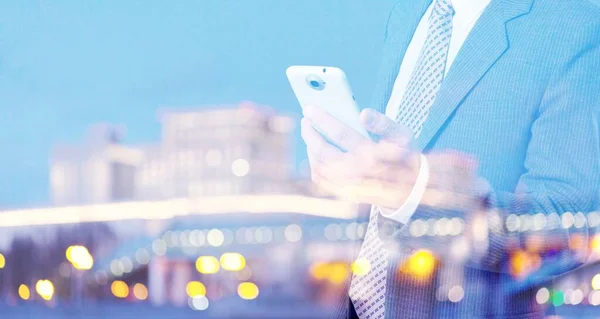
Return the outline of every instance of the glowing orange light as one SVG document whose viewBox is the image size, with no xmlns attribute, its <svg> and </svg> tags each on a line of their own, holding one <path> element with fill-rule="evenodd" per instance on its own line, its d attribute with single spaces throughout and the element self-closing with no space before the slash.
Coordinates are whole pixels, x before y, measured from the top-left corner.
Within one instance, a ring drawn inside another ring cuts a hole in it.
<svg viewBox="0 0 600 319">
<path fill-rule="evenodd" d="M 514 252 L 511 257 L 510 269 L 510 273 L 514 276 L 517 277 L 522 275 L 525 274 L 525 273 L 527 269 L 528 263 L 527 261 L 528 257 L 527 253 L 519 250 L 519 251 Z"/>
<path fill-rule="evenodd" d="M 311 274 L 314 278 L 318 280 L 322 280 L 326 278 L 330 272 L 329 265 L 325 263 L 316 263 L 312 265 L 310 270 Z"/>
<path fill-rule="evenodd" d="M 334 263 L 329 266 L 329 270 L 328 279 L 331 283 L 336 284 L 340 284 L 347 280 L 348 279 L 350 274 L 350 266 L 344 263 Z"/>
<path fill-rule="evenodd" d="M 133 295 L 139 300 L 146 300 L 148 296 L 148 291 L 147 287 L 143 284 L 142 283 L 138 283 L 134 285 L 133 290 Z"/>
<path fill-rule="evenodd" d="M 579 234 L 575 234 L 569 237 L 569 248 L 572 250 L 581 250 L 585 248 L 586 246 L 586 239 L 583 235 Z"/>
<path fill-rule="evenodd" d="M 522 277 L 526 275 L 532 271 L 539 268 L 541 265 L 541 258 L 539 254 L 535 253 L 530 253 L 520 250 L 516 250 L 518 251 L 513 252 L 510 258 L 510 273 L 515 277 Z"/>
<path fill-rule="evenodd" d="M 401 272 L 420 278 L 429 278 L 433 273 L 435 268 L 436 260 L 432 253 L 426 250 L 419 250 L 414 253 L 403 265 L 401 268 Z"/>
</svg>

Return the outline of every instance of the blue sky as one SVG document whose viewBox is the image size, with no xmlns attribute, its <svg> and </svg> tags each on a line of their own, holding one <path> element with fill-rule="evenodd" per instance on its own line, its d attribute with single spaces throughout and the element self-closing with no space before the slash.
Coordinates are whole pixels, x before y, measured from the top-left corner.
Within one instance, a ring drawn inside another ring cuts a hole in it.
<svg viewBox="0 0 600 319">
<path fill-rule="evenodd" d="M 18 1 L 0 0 L 0 146 L 0 207 L 44 205 L 48 203 L 48 158 L 52 144 L 59 142 L 75 142 L 82 139 L 88 125 L 99 122 L 109 122 L 126 125 L 128 129 L 127 143 L 157 140 L 160 133 L 155 111 L 161 107 L 183 107 L 233 103 L 242 100 L 249 100 L 270 105 L 284 112 L 299 112 L 299 108 L 285 78 L 285 67 L 294 64 L 336 65 L 346 69 L 359 103 L 366 103 L 371 92 L 380 54 L 385 20 L 395 0 L 362 1 L 344 0 L 278 0 L 110 1 Z M 299 142 L 299 159 L 304 156 Z"/>
</svg>

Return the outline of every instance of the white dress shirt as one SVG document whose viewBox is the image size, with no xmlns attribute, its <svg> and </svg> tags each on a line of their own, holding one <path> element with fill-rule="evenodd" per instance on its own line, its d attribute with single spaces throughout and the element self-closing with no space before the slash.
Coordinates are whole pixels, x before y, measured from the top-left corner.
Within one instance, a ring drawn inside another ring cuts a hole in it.
<svg viewBox="0 0 600 319">
<path fill-rule="evenodd" d="M 386 109 L 386 115 L 391 118 L 395 119 L 412 74 L 416 66 L 421 51 L 424 46 L 427 36 L 429 27 L 429 23 L 428 19 L 434 4 L 432 3 L 420 21 L 405 54 L 389 100 Z M 455 13 L 453 20 L 453 27 L 452 32 L 444 76 L 445 77 L 449 70 L 467 37 L 477 21 L 491 0 L 451 0 Z M 397 221 L 406 224 L 417 208 L 426 189 L 429 178 L 429 166 L 426 158 L 422 154 L 421 159 L 421 167 L 415 184 L 405 203 L 397 210 L 387 208 L 379 207 L 380 212 L 383 216 Z"/>
</svg>

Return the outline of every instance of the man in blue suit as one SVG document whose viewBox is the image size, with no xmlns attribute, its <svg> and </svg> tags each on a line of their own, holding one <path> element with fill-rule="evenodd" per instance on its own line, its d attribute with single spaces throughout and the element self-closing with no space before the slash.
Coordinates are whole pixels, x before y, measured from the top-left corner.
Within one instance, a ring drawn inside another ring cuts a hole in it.
<svg viewBox="0 0 600 319">
<path fill-rule="evenodd" d="M 367 140 L 318 109 L 306 108 L 302 123 L 302 135 L 307 145 L 313 182 L 341 197 L 372 205 L 369 224 L 356 264 L 363 268 L 352 276 L 338 312 L 338 318 L 536 318 L 552 312 L 545 303 L 544 291 L 552 277 L 574 268 L 586 260 L 589 231 L 586 226 L 586 214 L 598 209 L 600 176 L 600 9 L 584 0 L 402 0 L 393 8 L 387 23 L 384 52 L 373 104 L 361 112 L 361 121 L 375 138 Z M 318 127 L 331 141 L 326 141 L 313 127 Z"/>
</svg>

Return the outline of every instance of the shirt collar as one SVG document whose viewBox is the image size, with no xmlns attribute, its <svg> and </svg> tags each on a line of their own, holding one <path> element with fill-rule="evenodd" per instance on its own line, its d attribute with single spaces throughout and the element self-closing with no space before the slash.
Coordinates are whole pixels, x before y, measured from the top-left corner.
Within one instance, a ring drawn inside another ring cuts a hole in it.
<svg viewBox="0 0 600 319">
<path fill-rule="evenodd" d="M 480 14 L 490 2 L 492 0 L 451 0 L 451 2 L 455 11 L 455 16 L 458 16 L 461 20 L 465 21 L 470 20 L 474 18 Z"/>
</svg>

